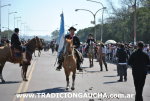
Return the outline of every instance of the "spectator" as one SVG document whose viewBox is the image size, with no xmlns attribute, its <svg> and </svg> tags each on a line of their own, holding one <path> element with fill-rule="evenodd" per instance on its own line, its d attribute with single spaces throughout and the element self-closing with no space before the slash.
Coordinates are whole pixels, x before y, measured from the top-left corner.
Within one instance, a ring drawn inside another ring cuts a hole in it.
<svg viewBox="0 0 150 101">
<path fill-rule="evenodd" d="M 148 65 L 150 65 L 150 60 L 148 55 L 144 52 L 143 53 L 143 49 L 144 45 L 143 42 L 139 42 L 138 45 L 138 50 L 135 51 L 130 57 L 128 61 L 128 64 L 132 67 L 132 71 L 134 82 L 136 94 L 135 99 L 135 101 L 143 101 L 142 92 L 143 92 L 143 88 L 145 84 L 146 74 L 147 76 Z"/>
<path fill-rule="evenodd" d="M 118 68 L 120 79 L 119 78 L 118 82 L 122 82 L 123 81 L 123 77 L 124 77 L 124 81 L 127 81 L 127 63 L 128 55 L 125 49 L 124 44 L 122 44 L 121 43 L 120 48 L 117 52 L 116 56 L 118 57 Z"/>
</svg>

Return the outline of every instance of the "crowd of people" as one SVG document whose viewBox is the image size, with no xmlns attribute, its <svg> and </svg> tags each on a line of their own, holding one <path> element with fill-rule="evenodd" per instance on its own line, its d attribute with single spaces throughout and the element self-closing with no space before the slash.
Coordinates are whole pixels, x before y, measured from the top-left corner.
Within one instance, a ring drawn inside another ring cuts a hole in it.
<svg viewBox="0 0 150 101">
<path fill-rule="evenodd" d="M 116 56 L 117 50 L 120 46 L 120 44 L 124 44 L 124 47 L 127 52 L 128 56 L 130 56 L 137 48 L 138 47 L 130 43 L 119 43 L 113 44 L 109 43 L 111 44 L 106 44 L 104 45 L 106 49 L 105 54 L 106 52 L 106 60 L 110 62 L 116 63 L 117 61 L 117 57 Z M 87 53 L 86 48 L 88 44 L 85 42 L 86 43 L 82 43 L 79 49 L 81 53 L 82 53 L 84 57 L 87 57 Z M 145 44 L 147 45 L 144 45 L 143 51 L 149 55 L 150 58 L 150 45 L 149 44 Z M 102 43 L 95 43 L 95 59 L 96 57 L 96 51 L 100 45 Z"/>
<path fill-rule="evenodd" d="M 129 43 L 121 43 L 111 44 L 95 43 L 95 58 L 100 62 L 99 55 L 101 55 L 105 58 L 102 58 L 103 63 L 105 66 L 107 71 L 107 65 L 106 61 L 112 63 L 116 64 L 117 70 L 117 76 L 119 76 L 119 78 L 118 82 L 123 82 L 123 79 L 126 83 L 127 79 L 127 70 L 129 67 L 132 68 L 132 72 L 135 88 L 136 93 L 135 100 L 136 101 L 143 101 L 142 92 L 143 92 L 143 88 L 145 84 L 146 76 L 150 70 L 150 48 L 149 44 L 145 44 L 141 41 L 136 44 L 138 45 L 136 45 Z M 82 54 L 86 57 L 88 44 L 87 42 L 81 45 L 79 49 Z M 97 54 L 101 51 L 102 54 Z M 100 67 L 102 67 L 102 64 L 100 64 Z"/>
</svg>

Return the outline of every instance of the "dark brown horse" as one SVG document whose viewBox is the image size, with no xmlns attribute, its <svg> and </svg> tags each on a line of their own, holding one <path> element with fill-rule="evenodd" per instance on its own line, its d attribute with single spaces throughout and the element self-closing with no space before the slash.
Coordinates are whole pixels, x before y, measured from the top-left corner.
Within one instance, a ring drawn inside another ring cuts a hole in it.
<svg viewBox="0 0 150 101">
<path fill-rule="evenodd" d="M 67 85 L 66 90 L 70 89 L 69 88 L 69 78 L 71 71 L 72 73 L 72 85 L 71 89 L 74 90 L 75 89 L 74 84 L 75 86 L 75 78 L 77 65 L 76 60 L 77 59 L 75 55 L 73 43 L 73 40 L 70 40 L 66 39 L 65 49 L 64 54 L 64 60 L 63 65 L 66 77 Z"/>
<path fill-rule="evenodd" d="M 27 81 L 26 75 L 28 67 L 30 64 L 32 57 L 32 55 L 36 48 L 38 48 L 42 47 L 41 41 L 40 41 L 38 37 L 36 37 L 32 39 L 27 43 L 25 44 L 26 48 L 26 57 L 28 61 L 28 63 L 23 61 L 22 58 L 22 56 L 18 57 L 14 57 L 14 55 L 12 51 L 11 47 L 6 47 L 8 46 L 4 47 L 1 47 L 0 50 L 0 78 L 3 84 L 4 82 L 5 84 L 5 80 L 4 80 L 2 75 L 2 71 L 6 62 L 17 63 L 21 64 L 19 65 L 22 66 L 22 73 L 21 71 L 23 81 Z"/>
<path fill-rule="evenodd" d="M 36 48 L 36 49 L 38 52 L 38 57 L 40 57 L 41 53 L 41 52 L 43 49 L 44 43 L 45 45 L 44 39 L 40 39 L 41 43 L 42 43 L 42 47 Z M 34 56 L 36 57 L 35 50 L 34 52 Z"/>
</svg>

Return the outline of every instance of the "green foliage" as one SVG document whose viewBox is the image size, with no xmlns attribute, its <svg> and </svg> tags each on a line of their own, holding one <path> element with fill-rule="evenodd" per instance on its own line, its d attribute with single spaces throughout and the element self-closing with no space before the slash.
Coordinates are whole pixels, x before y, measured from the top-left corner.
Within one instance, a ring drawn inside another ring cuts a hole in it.
<svg viewBox="0 0 150 101">
<path fill-rule="evenodd" d="M 2 32 L 1 33 L 1 38 L 6 38 L 10 40 L 13 33 L 13 31 L 11 30 L 6 30 Z"/>
<path fill-rule="evenodd" d="M 127 8 L 120 8 L 122 9 L 118 9 L 117 12 L 114 13 L 114 16 L 109 17 L 103 26 L 103 42 L 108 41 L 106 40 L 112 39 L 118 42 L 133 42 L 133 20 L 134 22 L 133 14 L 135 13 L 130 13 Z M 137 8 L 137 14 L 136 12 L 137 18 L 137 27 L 136 31 L 137 35 L 137 41 L 142 40 L 147 43 L 150 43 L 150 7 L 145 6 L 143 7 Z M 80 40 L 84 42 L 87 39 L 87 35 L 90 33 L 94 34 L 94 27 L 90 27 L 78 31 L 77 34 L 80 38 Z M 95 27 L 96 31 L 97 40 L 100 40 L 101 28 L 101 24 L 100 24 Z M 150 0 L 146 0 L 148 1 Z"/>
<path fill-rule="evenodd" d="M 58 38 L 59 30 L 56 30 L 51 33 L 51 38 L 54 39 Z"/>
</svg>

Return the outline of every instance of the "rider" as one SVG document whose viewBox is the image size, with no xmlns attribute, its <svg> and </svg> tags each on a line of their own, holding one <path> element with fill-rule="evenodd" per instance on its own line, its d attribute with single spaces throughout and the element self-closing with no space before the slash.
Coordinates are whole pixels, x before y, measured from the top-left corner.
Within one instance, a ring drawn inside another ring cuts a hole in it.
<svg viewBox="0 0 150 101">
<path fill-rule="evenodd" d="M 75 53 L 77 57 L 77 70 L 82 71 L 81 67 L 80 66 L 81 62 L 83 62 L 82 58 L 81 60 L 81 55 L 79 51 L 76 49 L 80 47 L 80 41 L 78 37 L 74 35 L 76 34 L 73 33 L 77 30 L 73 27 L 70 27 L 68 30 L 70 34 L 67 34 L 65 37 L 65 39 L 73 39 L 73 44 L 75 47 Z M 58 58 L 58 64 L 59 64 L 57 68 L 55 69 L 59 71 L 60 71 L 61 67 L 62 69 L 63 56 L 63 52 L 61 52 Z"/>
<path fill-rule="evenodd" d="M 87 43 L 86 52 L 88 52 L 89 47 L 92 42 L 95 43 L 96 43 L 94 37 L 93 39 L 93 35 L 91 33 L 90 35 L 89 33 L 88 38 L 86 42 Z"/>
<path fill-rule="evenodd" d="M 19 39 L 19 28 L 15 28 L 14 31 L 14 32 L 11 37 L 11 45 L 12 47 L 17 49 L 22 52 L 23 60 L 25 62 L 27 62 L 26 55 L 25 48 L 21 46 L 21 43 Z"/>
</svg>

